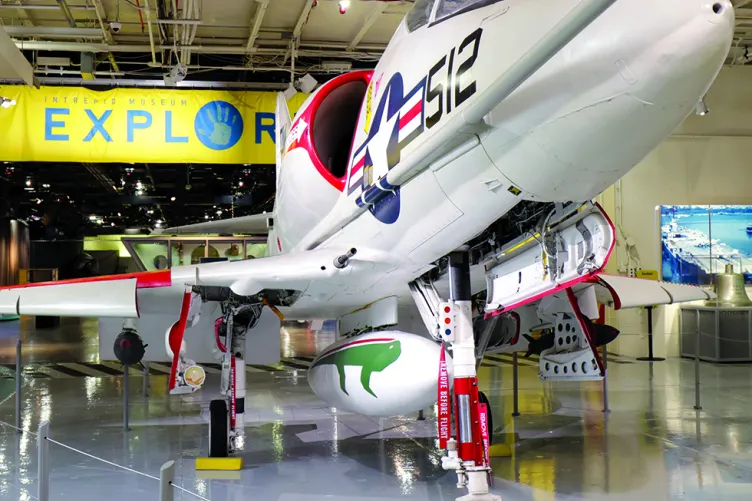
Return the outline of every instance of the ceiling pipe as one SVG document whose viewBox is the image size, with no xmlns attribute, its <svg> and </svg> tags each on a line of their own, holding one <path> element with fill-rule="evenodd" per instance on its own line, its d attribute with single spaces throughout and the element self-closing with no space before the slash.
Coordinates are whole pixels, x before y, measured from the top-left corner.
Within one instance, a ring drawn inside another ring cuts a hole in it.
<svg viewBox="0 0 752 501">
<path fill-rule="evenodd" d="M 50 41 L 30 41 L 16 40 L 15 45 L 22 50 L 90 52 L 151 52 L 150 45 L 128 44 L 83 43 Z M 245 46 L 235 46 L 197 45 L 192 48 L 193 52 L 207 54 L 246 54 Z M 351 58 L 358 52 L 314 50 L 302 50 L 298 49 L 296 57 L 312 57 Z M 265 48 L 257 48 L 254 54 L 265 55 L 289 55 L 289 46 L 283 49 Z M 166 45 L 157 45 L 154 50 L 168 50 L 173 47 Z M 337 48 L 324 44 L 317 46 L 324 48 Z M 371 54 L 372 59 L 377 60 L 377 56 Z M 384 49 L 372 49 L 368 51 L 375 51 Z"/>
<path fill-rule="evenodd" d="M 97 28 L 82 28 L 60 27 L 24 26 L 4 26 L 3 28 L 9 36 L 15 36 L 53 37 L 70 38 L 104 38 L 104 33 Z"/>
<path fill-rule="evenodd" d="M 176 25 L 203 25 L 203 20 L 196 18 L 198 19 L 159 19 L 155 21 L 157 24 Z"/>
<path fill-rule="evenodd" d="M 38 68 L 34 70 L 34 74 L 47 75 L 82 75 L 82 71 L 71 70 L 57 69 L 45 67 L 46 68 Z M 119 71 L 96 71 L 91 73 L 96 76 L 125 76 L 126 73 Z M 92 81 L 90 80 L 86 80 L 84 79 L 87 83 Z"/>
<path fill-rule="evenodd" d="M 183 26 L 181 32 L 179 62 L 185 64 L 186 52 L 185 46 L 186 46 L 188 42 L 189 32 L 189 26 Z M 191 10 L 192 0 L 185 0 L 185 1 L 182 13 L 182 18 L 187 20 L 189 11 Z"/>
<path fill-rule="evenodd" d="M 0 4 L 0 10 L 7 9 L 11 9 L 15 10 L 19 9 L 28 10 L 52 10 L 59 11 L 61 7 L 54 5 L 41 5 L 19 4 Z M 95 7 L 87 5 L 73 5 L 67 7 L 71 10 L 95 10 Z"/>
<path fill-rule="evenodd" d="M 130 79 L 106 80 L 84 80 L 80 78 L 48 77 L 40 76 L 36 78 L 40 85 L 56 85 L 93 87 L 91 86 L 106 87 L 159 88 L 213 89 L 233 89 L 256 90 L 284 90 L 288 84 L 252 82 L 226 82 L 204 81 L 191 81 L 185 80 L 172 86 L 166 85 L 163 79 L 144 80 Z M 0 79 L 0 84 L 24 84 L 21 79 Z"/>
<path fill-rule="evenodd" d="M 174 24 L 173 33 L 172 32 L 173 40 L 173 52 L 175 53 L 175 57 L 179 57 L 176 47 L 180 31 L 183 26 L 179 21 L 178 16 L 178 5 L 177 0 L 171 0 L 171 13 L 172 17 L 171 22 L 166 24 Z M 172 52 L 169 52 L 170 55 L 169 60 L 169 64 L 172 65 Z M 166 41 L 169 42 L 169 36 Z"/>
<path fill-rule="evenodd" d="M 161 66 L 156 59 L 156 50 L 154 41 L 152 21 L 151 18 L 151 9 L 149 4 L 149 0 L 144 0 L 148 30 L 152 59 L 153 66 Z"/>
<path fill-rule="evenodd" d="M 189 31 L 192 31 L 188 41 L 188 45 L 185 64 L 188 65 L 191 61 L 191 54 L 192 52 L 191 47 L 195 39 L 198 27 L 198 25 L 188 26 Z M 196 18 L 200 18 L 200 11 L 199 13 L 200 5 L 200 0 L 193 0 L 192 6 L 194 11 L 193 14 Z"/>
</svg>

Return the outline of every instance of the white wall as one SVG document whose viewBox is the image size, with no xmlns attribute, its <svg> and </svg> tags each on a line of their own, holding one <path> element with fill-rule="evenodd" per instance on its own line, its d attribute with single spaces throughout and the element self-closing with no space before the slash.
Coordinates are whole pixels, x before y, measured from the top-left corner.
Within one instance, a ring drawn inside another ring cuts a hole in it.
<svg viewBox="0 0 752 501">
<path fill-rule="evenodd" d="M 692 114 L 678 130 L 617 184 L 602 195 L 603 205 L 623 232 L 635 240 L 635 252 L 643 269 L 660 270 L 660 237 L 656 206 L 670 204 L 752 204 L 752 67 L 728 67 L 723 70 L 706 97 L 710 113 L 703 117 Z M 647 341 L 645 337 L 647 330 L 646 312 L 642 310 L 620 312 L 611 321 L 621 329 L 623 334 L 614 345 L 614 350 L 625 355 L 638 356 L 647 355 Z M 655 312 L 656 352 L 658 356 L 678 356 L 678 307 L 661 307 Z M 617 264 L 625 259 L 624 238 L 620 235 L 616 253 L 609 266 L 609 272 L 615 273 Z"/>
</svg>

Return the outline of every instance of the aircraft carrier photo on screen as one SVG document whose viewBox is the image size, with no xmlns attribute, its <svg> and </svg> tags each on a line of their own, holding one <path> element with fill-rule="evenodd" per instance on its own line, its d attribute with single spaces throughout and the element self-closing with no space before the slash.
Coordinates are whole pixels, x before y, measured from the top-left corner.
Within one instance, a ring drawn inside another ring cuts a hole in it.
<svg viewBox="0 0 752 501">
<path fill-rule="evenodd" d="M 746 283 L 752 283 L 752 206 L 730 205 L 667 205 L 661 207 L 661 221 L 662 271 L 663 279 L 667 281 L 700 284 L 710 284 L 710 274 L 722 272 L 726 264 L 733 264 L 734 268 L 744 274 Z"/>
</svg>

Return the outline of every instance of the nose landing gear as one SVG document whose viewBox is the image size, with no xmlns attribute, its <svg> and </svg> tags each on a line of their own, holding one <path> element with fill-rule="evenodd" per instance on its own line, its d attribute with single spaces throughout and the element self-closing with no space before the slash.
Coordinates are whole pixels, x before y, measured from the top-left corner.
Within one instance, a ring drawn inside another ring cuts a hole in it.
<svg viewBox="0 0 752 501">
<path fill-rule="evenodd" d="M 449 264 L 452 310 L 457 312 L 454 321 L 454 333 L 449 340 L 452 346 L 454 369 L 454 415 L 456 426 L 456 436 L 447 443 L 447 456 L 442 458 L 442 467 L 446 470 L 455 469 L 458 479 L 457 488 L 468 488 L 468 494 L 459 498 L 458 501 L 502 501 L 500 496 L 489 493 L 491 470 L 486 447 L 492 428 L 486 397 L 478 391 L 478 383 L 476 373 L 476 356 L 475 338 L 473 330 L 470 279 L 470 264 L 468 251 L 450 253 Z"/>
<path fill-rule="evenodd" d="M 228 458 L 239 449 L 239 441 L 244 433 L 245 392 L 245 349 L 247 332 L 255 327 L 261 315 L 263 304 L 237 305 L 223 304 L 224 315 L 215 321 L 215 341 L 221 357 L 221 375 L 220 392 L 225 398 L 211 401 L 209 409 L 210 418 L 209 437 L 209 458 Z M 240 469 L 241 462 L 231 462 L 229 467 L 221 469 Z"/>
</svg>

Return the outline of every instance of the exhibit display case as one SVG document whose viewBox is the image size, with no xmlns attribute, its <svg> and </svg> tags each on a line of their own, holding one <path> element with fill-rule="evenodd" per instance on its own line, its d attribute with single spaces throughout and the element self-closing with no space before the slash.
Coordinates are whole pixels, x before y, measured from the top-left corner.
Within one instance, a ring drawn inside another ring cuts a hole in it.
<svg viewBox="0 0 752 501">
<path fill-rule="evenodd" d="M 195 265 L 210 260 L 214 261 L 223 260 L 233 261 L 256 258 L 264 256 L 267 246 L 265 237 L 253 237 L 185 236 L 175 237 L 167 236 L 157 236 L 145 238 L 123 238 L 122 242 L 141 271 L 152 271 L 171 268 L 177 266 Z"/>
</svg>

